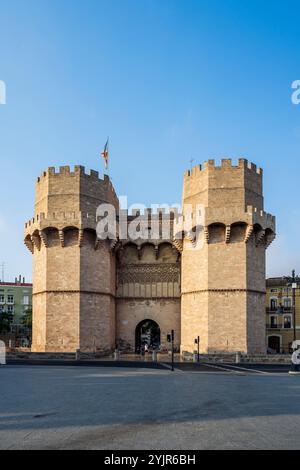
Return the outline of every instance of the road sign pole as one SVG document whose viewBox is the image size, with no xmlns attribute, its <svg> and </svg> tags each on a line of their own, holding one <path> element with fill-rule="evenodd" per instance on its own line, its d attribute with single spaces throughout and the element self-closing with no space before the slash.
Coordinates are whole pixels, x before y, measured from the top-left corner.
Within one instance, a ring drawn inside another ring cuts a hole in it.
<svg viewBox="0 0 300 470">
<path fill-rule="evenodd" d="M 174 371 L 174 330 L 173 329 L 171 333 L 171 337 L 172 343 L 171 341 L 172 347 L 172 371 Z"/>
</svg>

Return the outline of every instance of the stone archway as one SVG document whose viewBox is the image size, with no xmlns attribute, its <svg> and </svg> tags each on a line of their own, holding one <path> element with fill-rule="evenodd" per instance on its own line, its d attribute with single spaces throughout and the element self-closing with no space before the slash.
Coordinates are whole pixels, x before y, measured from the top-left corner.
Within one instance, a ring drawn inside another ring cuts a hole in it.
<svg viewBox="0 0 300 470">
<path fill-rule="evenodd" d="M 135 336 L 135 349 L 136 353 L 141 353 L 141 346 L 147 343 L 149 347 L 155 349 L 155 350 L 159 349 L 161 340 L 161 334 L 159 325 L 154 321 L 149 319 L 145 319 L 139 323 L 136 327 Z"/>
</svg>

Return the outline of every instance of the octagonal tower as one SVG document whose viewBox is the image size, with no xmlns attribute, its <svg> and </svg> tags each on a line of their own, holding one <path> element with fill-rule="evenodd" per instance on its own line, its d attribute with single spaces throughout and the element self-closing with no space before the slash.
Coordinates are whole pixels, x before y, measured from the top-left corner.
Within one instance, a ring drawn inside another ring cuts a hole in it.
<svg viewBox="0 0 300 470">
<path fill-rule="evenodd" d="M 25 243 L 33 255 L 33 335 L 32 352 L 73 352 L 79 349 L 86 352 L 109 351 L 115 347 L 115 259 L 109 241 L 98 241 L 96 233 L 96 209 L 102 203 L 111 203 L 118 210 L 118 199 L 109 178 L 99 179 L 98 172 L 92 171 L 86 175 L 84 167 L 76 166 L 72 172 L 67 167 L 61 167 L 57 173 L 54 168 L 50 168 L 37 179 L 34 218 L 25 224 Z"/>
<path fill-rule="evenodd" d="M 198 166 L 185 174 L 183 192 L 183 210 L 186 216 L 190 206 L 194 221 L 200 204 L 203 208 L 203 230 L 199 231 L 198 237 L 202 239 L 202 243 L 193 243 L 187 238 L 183 239 L 182 250 L 181 350 L 191 352 L 195 349 L 194 339 L 199 335 L 201 339 L 201 351 L 205 353 L 241 351 L 245 353 L 256 354 L 266 352 L 265 326 L 265 250 L 275 237 L 275 218 L 263 211 L 263 199 L 262 170 L 246 160 L 240 159 L 237 166 L 233 166 L 230 159 L 223 159 L 220 167 L 215 166 L 214 159 L 204 163 L 204 167 Z"/>
</svg>

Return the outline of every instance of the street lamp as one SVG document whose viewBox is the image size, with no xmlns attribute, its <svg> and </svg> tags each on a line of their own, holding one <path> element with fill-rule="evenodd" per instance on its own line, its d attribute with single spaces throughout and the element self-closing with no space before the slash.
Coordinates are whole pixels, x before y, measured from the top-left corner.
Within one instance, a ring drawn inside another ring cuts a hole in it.
<svg viewBox="0 0 300 470">
<path fill-rule="evenodd" d="M 195 339 L 195 343 L 197 346 L 197 361 L 199 364 L 200 358 L 200 336 L 199 336 Z"/>
<path fill-rule="evenodd" d="M 167 340 L 170 344 L 171 342 L 171 355 L 172 353 L 171 360 L 171 370 L 174 371 L 174 341 L 175 333 L 173 329 L 171 332 L 172 333 L 167 335 Z"/>
<path fill-rule="evenodd" d="M 293 321 L 294 341 L 296 341 L 296 295 L 297 283 L 300 282 L 300 277 L 295 275 L 295 270 L 292 271 L 292 276 L 290 277 L 284 277 L 284 278 L 287 282 L 287 286 L 292 288 L 293 296 Z"/>
</svg>

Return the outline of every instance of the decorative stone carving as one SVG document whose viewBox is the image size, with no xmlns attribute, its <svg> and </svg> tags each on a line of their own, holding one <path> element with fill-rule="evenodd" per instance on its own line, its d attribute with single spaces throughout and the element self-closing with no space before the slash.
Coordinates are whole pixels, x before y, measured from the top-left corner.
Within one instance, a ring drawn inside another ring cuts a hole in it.
<svg viewBox="0 0 300 470">
<path fill-rule="evenodd" d="M 134 264 L 130 264 L 132 265 L 127 265 L 118 270 L 118 284 L 132 283 L 149 284 L 161 282 L 168 282 L 179 283 L 180 277 L 180 269 L 179 265 L 173 264 L 151 264 L 140 264 L 142 265 Z"/>
</svg>

